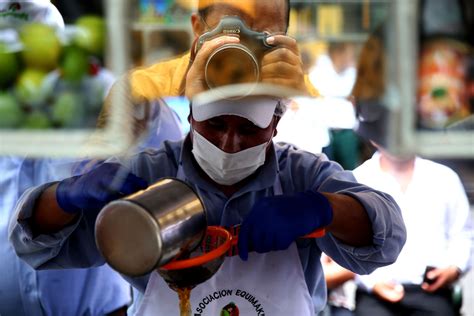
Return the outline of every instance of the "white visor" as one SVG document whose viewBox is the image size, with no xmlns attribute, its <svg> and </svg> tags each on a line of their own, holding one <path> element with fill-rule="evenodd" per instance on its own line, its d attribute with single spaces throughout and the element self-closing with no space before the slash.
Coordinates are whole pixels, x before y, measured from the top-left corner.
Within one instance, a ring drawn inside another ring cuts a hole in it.
<svg viewBox="0 0 474 316">
<path fill-rule="evenodd" d="M 278 101 L 277 99 L 264 96 L 249 96 L 236 100 L 231 100 L 227 99 L 201 104 L 194 102 L 192 104 L 192 110 L 193 118 L 197 121 L 203 121 L 215 117 L 225 115 L 236 115 L 247 119 L 260 128 L 264 128 L 268 127 L 272 119 Z"/>
<path fill-rule="evenodd" d="M 268 127 L 274 115 L 276 106 L 281 99 L 288 96 L 295 95 L 295 91 L 279 87 L 275 89 L 276 85 L 268 85 L 262 84 L 254 85 L 240 84 L 221 88 L 216 88 L 200 94 L 193 98 L 192 103 L 192 115 L 195 121 L 203 121 L 215 117 L 225 115 L 236 115 L 247 119 L 260 128 L 264 128 Z"/>
</svg>

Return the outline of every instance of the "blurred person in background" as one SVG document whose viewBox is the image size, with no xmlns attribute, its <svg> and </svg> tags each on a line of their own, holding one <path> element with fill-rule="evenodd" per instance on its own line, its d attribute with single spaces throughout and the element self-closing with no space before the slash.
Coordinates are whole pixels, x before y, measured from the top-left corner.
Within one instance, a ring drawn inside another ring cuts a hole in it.
<svg viewBox="0 0 474 316">
<path fill-rule="evenodd" d="M 330 140 L 329 130 L 327 125 L 328 117 L 326 109 L 317 99 L 309 97 L 297 97 L 292 99 L 284 116 L 280 119 L 278 133 L 274 138 L 274 142 L 282 142 L 291 144 L 299 148 L 315 154 L 322 154 L 322 149 L 328 145 Z"/>
<path fill-rule="evenodd" d="M 419 315 L 423 313 L 431 315 L 458 315 L 460 306 L 459 297 L 453 299 L 454 287 L 461 277 L 471 269 L 473 228 L 469 213 L 469 203 L 464 189 L 458 175 L 448 167 L 432 161 L 415 156 L 401 157 L 392 154 L 379 145 L 375 144 L 377 151 L 373 157 L 354 170 L 354 175 L 358 181 L 391 194 L 401 207 L 408 234 L 407 242 L 396 262 L 389 266 L 378 269 L 369 275 L 357 277 L 358 288 L 356 299 L 356 315 Z"/>
<path fill-rule="evenodd" d="M 36 271 L 17 256 L 8 239 L 8 223 L 14 215 L 14 206 L 21 194 L 29 188 L 50 181 L 57 181 L 74 174 L 71 168 L 76 164 L 71 160 L 47 159 L 49 158 L 38 159 L 16 156 L 0 156 L 0 163 L 0 228 L 0 265 L 3 271 L 0 275 L 0 316 L 43 315 L 126 315 L 127 306 L 131 304 L 131 288 L 127 282 L 107 265 L 85 269 Z M 9 41 L 17 41 L 16 32 L 23 26 L 30 22 L 39 22 L 52 26 L 60 33 L 64 28 L 64 23 L 58 10 L 48 1 L 1 1 L 0 6 L 0 26 L 2 34 L 11 34 L 4 37 Z M 100 79 L 102 85 L 109 86 L 111 82 L 109 75 Z M 57 85 L 61 83 L 56 74 L 51 84 Z"/>
<path fill-rule="evenodd" d="M 358 162 L 357 156 L 358 146 L 357 137 L 353 137 L 352 127 L 355 121 L 354 113 L 351 104 L 343 101 L 349 96 L 355 80 L 356 73 L 354 65 L 355 57 L 355 44 L 348 42 L 331 42 L 328 46 L 328 54 L 320 54 L 315 66 L 309 67 L 307 61 L 302 64 L 308 68 L 308 79 L 318 92 L 320 98 L 295 98 L 282 118 L 279 123 L 279 133 L 275 137 L 276 142 L 287 142 L 307 151 L 314 153 L 324 152 L 329 158 L 338 162 L 346 169 L 353 169 Z"/>
<path fill-rule="evenodd" d="M 338 116 L 346 116 L 346 119 L 355 123 L 355 116 L 350 102 L 346 100 L 349 97 L 356 78 L 356 70 L 355 66 L 356 56 L 356 44 L 349 42 L 329 42 L 328 47 L 327 54 L 323 54 L 318 57 L 314 66 L 309 70 L 309 78 L 311 82 L 323 97 L 327 107 L 338 106 Z M 338 162 L 346 169 L 351 170 L 355 168 L 360 162 L 359 153 L 359 139 L 352 129 L 353 126 L 345 124 L 338 126 L 330 123 L 330 144 L 322 150 L 329 158 Z"/>
<path fill-rule="evenodd" d="M 212 30 L 209 23 L 206 19 L 207 15 L 212 12 L 212 8 L 217 5 L 231 6 L 236 5 L 241 7 L 248 6 L 252 6 L 248 0 L 242 1 L 242 4 L 237 4 L 233 1 L 229 0 L 196 0 L 194 8 L 199 14 L 192 14 L 191 21 L 194 37 L 191 49 L 187 52 L 179 56 L 162 61 L 146 67 L 140 67 L 133 69 L 121 78 L 121 85 L 130 88 L 130 92 L 122 96 L 128 100 L 136 121 L 136 126 L 144 126 L 142 123 L 149 117 L 151 112 L 157 111 L 162 113 L 156 115 L 157 124 L 161 124 L 160 120 L 166 122 L 173 111 L 167 106 L 166 102 L 160 102 L 156 103 L 156 101 L 168 97 L 182 96 L 188 99 L 192 96 L 200 91 L 185 90 L 186 77 L 194 59 L 196 53 L 194 49 L 196 46 L 198 38 L 203 34 Z M 308 76 L 303 74 L 301 69 L 300 80 L 292 82 L 290 87 L 302 91 L 303 95 L 315 96 L 320 95 L 310 82 Z M 112 104 L 110 96 L 99 118 L 99 127 L 105 126 L 109 116 Z M 123 93 L 124 89 L 117 88 L 111 90 L 119 93 Z M 142 133 L 144 129 L 138 129 L 136 132 L 137 137 Z M 213 21 L 213 27 L 216 27 L 218 21 Z M 198 84 L 205 78 L 199 78 Z M 286 33 L 285 29 L 282 33 Z"/>
<path fill-rule="evenodd" d="M 375 146 L 376 151 L 372 157 L 354 170 L 353 174 L 359 182 L 378 189 L 391 195 L 400 206 L 407 229 L 407 241 L 395 263 L 363 276 L 356 276 L 357 289 L 355 315 L 437 315 L 441 316 L 458 315 L 461 304 L 457 283 L 472 267 L 473 228 L 467 195 L 458 174 L 448 167 L 408 152 L 396 154 L 395 149 L 387 149 L 390 112 L 384 104 L 385 78 L 387 66 L 384 41 L 384 29 L 380 27 L 368 40 L 362 50 L 358 66 L 358 76 L 353 91 L 358 114 L 357 133 Z"/>
<path fill-rule="evenodd" d="M 356 60 L 356 44 L 349 42 L 329 42 L 328 45 L 327 54 L 322 54 L 317 58 L 315 66 L 309 70 L 309 79 L 323 97 L 328 97 L 347 98 L 351 93 L 356 77 L 356 70 L 355 66 Z"/>
<path fill-rule="evenodd" d="M 324 253 L 321 257 L 321 261 L 324 272 L 328 293 L 328 298 L 325 310 L 318 315 L 323 316 L 354 316 L 355 300 L 355 284 L 353 280 L 355 277 L 355 273 L 347 269 L 342 267 Z"/>
</svg>

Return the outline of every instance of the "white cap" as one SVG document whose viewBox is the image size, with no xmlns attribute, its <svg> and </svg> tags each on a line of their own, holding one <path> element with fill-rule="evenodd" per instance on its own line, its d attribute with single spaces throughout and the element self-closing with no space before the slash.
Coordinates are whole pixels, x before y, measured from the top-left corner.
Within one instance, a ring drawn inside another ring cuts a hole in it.
<svg viewBox="0 0 474 316">
<path fill-rule="evenodd" d="M 206 91 L 194 97 L 191 101 L 193 118 L 197 121 L 203 121 L 217 116 L 228 115 L 236 115 L 247 119 L 260 128 L 266 128 L 272 120 L 273 114 L 281 115 L 284 111 L 280 110 L 285 104 L 280 101 L 283 99 L 300 94 L 300 92 L 282 87 L 268 84 L 240 84 L 221 87 Z M 278 104 L 280 111 L 275 112 Z"/>
<path fill-rule="evenodd" d="M 203 121 L 217 116 L 226 115 L 236 115 L 247 119 L 260 128 L 266 128 L 271 122 L 276 106 L 279 102 L 277 99 L 264 96 L 251 96 L 235 100 L 228 99 L 220 100 L 213 102 L 201 104 L 196 102 L 192 102 L 192 110 L 193 118 L 197 121 Z"/>
</svg>

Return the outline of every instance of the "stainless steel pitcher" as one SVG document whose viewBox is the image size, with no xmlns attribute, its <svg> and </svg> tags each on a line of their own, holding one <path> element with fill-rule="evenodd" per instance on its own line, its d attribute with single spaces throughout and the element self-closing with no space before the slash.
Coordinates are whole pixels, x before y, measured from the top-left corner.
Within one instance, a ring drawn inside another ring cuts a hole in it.
<svg viewBox="0 0 474 316">
<path fill-rule="evenodd" d="M 184 251 L 190 251 L 199 245 L 205 233 L 207 225 L 204 206 L 199 197 L 190 186 L 179 180 L 171 178 L 166 178 L 157 182 L 146 189 L 135 193 L 122 199 L 111 202 L 104 207 L 99 214 L 95 226 L 96 244 L 109 265 L 119 272 L 129 276 L 139 276 L 150 272 L 156 268 L 167 263 Z"/>
</svg>

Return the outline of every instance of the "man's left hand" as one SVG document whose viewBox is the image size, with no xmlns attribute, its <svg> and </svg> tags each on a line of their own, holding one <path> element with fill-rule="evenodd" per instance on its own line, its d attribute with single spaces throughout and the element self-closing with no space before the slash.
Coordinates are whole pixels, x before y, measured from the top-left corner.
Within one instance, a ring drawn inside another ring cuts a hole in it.
<svg viewBox="0 0 474 316">
<path fill-rule="evenodd" d="M 238 244 L 239 255 L 242 260 L 247 260 L 248 256 L 249 248 L 253 248 L 257 253 L 265 253 L 270 251 L 285 250 L 298 238 L 308 234 L 331 223 L 333 215 L 333 210 L 327 198 L 322 193 L 311 191 L 306 191 L 289 196 L 283 195 L 265 197 L 257 201 L 248 215 L 244 220 L 240 228 Z"/>
<path fill-rule="evenodd" d="M 267 43 L 276 47 L 263 56 L 261 63 L 261 78 L 262 82 L 284 86 L 302 91 L 302 93 L 307 94 L 307 90 L 305 84 L 303 66 L 296 40 L 286 35 L 273 35 L 267 38 Z"/>
</svg>

